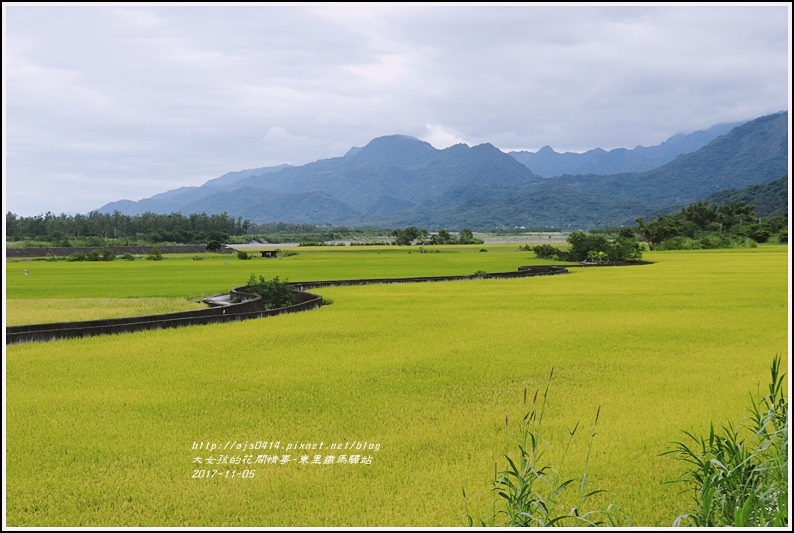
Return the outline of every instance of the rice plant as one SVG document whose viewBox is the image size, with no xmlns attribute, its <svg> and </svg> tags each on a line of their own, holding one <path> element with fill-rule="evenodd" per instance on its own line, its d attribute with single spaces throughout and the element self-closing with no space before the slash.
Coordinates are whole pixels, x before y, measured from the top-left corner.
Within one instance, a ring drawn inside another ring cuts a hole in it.
<svg viewBox="0 0 794 533">
<path fill-rule="evenodd" d="M 674 443 L 674 448 L 664 453 L 686 464 L 688 469 L 677 482 L 683 483 L 692 496 L 692 508 L 674 520 L 674 526 L 718 527 L 725 526 L 748 527 L 788 527 L 788 402 L 784 395 L 785 373 L 781 373 L 779 354 L 774 358 L 771 368 L 771 379 L 767 394 L 757 400 L 751 397 L 751 406 L 744 425 L 723 424 L 721 430 L 716 432 L 712 422 L 708 437 L 700 437 L 686 431 L 687 441 Z"/>
<path fill-rule="evenodd" d="M 565 461 L 580 424 L 576 423 L 570 431 L 557 469 L 544 457 L 552 446 L 544 437 L 542 424 L 547 404 L 549 389 L 554 371 L 552 367 L 539 404 L 538 399 L 539 389 L 534 392 L 531 406 L 527 410 L 527 389 L 524 389 L 524 415 L 518 427 L 517 457 L 507 451 L 504 455 L 507 465 L 496 477 L 491 489 L 495 496 L 490 515 L 487 519 L 473 517 L 466 508 L 466 519 L 469 526 L 527 527 L 580 526 L 614 526 L 631 525 L 631 521 L 618 506 L 611 504 L 605 509 L 589 509 L 589 501 L 592 497 L 605 491 L 599 489 L 593 490 L 587 487 L 587 470 L 600 412 L 599 406 L 594 419 L 584 469 L 581 475 L 572 477 L 563 476 Z M 569 487 L 578 487 L 573 506 L 569 507 L 564 504 L 571 499 L 563 499 L 563 493 Z M 505 420 L 506 429 L 510 426 L 507 416 Z M 466 499 L 465 488 L 462 493 Z"/>
</svg>

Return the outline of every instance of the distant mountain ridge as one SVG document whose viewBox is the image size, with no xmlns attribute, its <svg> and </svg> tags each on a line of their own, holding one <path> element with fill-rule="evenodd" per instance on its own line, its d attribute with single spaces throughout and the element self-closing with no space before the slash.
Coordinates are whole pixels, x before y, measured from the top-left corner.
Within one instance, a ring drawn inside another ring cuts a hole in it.
<svg viewBox="0 0 794 533">
<path fill-rule="evenodd" d="M 722 191 L 766 183 L 788 174 L 788 111 L 745 122 L 692 153 L 681 155 L 659 168 L 640 173 L 568 175 L 544 179 L 513 157 L 486 143 L 472 147 L 460 143 L 439 151 L 424 141 L 402 135 L 380 136 L 363 147 L 352 148 L 344 156 L 321 160 L 301 166 L 268 167 L 228 173 L 199 187 L 183 187 L 135 202 L 123 201 L 106 204 L 98 211 L 110 213 L 116 210 L 131 215 L 145 212 L 227 214 L 255 222 L 298 222 L 355 226 L 369 225 L 387 227 L 414 225 L 430 228 L 540 227 L 579 228 L 584 229 L 633 223 L 634 219 L 705 198 Z"/>
<path fill-rule="evenodd" d="M 600 148 L 596 148 L 583 153 L 558 153 L 549 146 L 545 146 L 536 152 L 522 151 L 513 151 L 507 153 L 542 177 L 552 177 L 564 175 L 608 175 L 612 174 L 644 172 L 660 167 L 672 161 L 679 155 L 695 152 L 718 137 L 727 133 L 743 123 L 737 122 L 716 125 L 704 130 L 688 134 L 677 134 L 658 145 L 650 147 L 637 146 L 633 149 L 619 148 L 607 151 Z"/>
<path fill-rule="evenodd" d="M 392 135 L 374 139 L 364 147 L 352 149 L 342 157 L 319 160 L 302 166 L 248 170 L 241 174 L 227 174 L 200 187 L 181 188 L 135 202 L 124 201 L 111 203 L 101 208 L 100 212 L 119 211 L 126 214 L 179 212 L 184 214 L 203 212 L 208 214 L 225 212 L 246 218 L 252 222 L 283 221 L 316 223 L 372 220 L 408 209 L 420 202 L 440 194 L 454 186 L 467 183 L 518 184 L 542 179 L 511 157 L 489 144 L 472 147 L 460 144 L 439 151 L 427 143 L 404 135 Z"/>
</svg>

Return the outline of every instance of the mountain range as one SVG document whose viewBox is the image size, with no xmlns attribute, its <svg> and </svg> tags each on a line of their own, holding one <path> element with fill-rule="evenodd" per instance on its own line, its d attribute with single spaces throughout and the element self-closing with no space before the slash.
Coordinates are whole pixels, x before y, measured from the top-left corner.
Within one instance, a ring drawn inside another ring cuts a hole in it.
<svg viewBox="0 0 794 533">
<path fill-rule="evenodd" d="M 737 122 L 716 125 L 704 130 L 688 134 L 679 133 L 668 139 L 659 145 L 650 147 L 638 146 L 633 149 L 619 148 L 607 151 L 601 148 L 596 148 L 583 153 L 559 153 L 547 145 L 536 152 L 522 151 L 510 151 L 510 155 L 542 177 L 551 177 L 563 175 L 585 175 L 589 174 L 604 175 L 632 172 L 642 172 L 654 169 L 670 162 L 680 155 L 696 151 L 715 139 L 743 123 Z"/>
<path fill-rule="evenodd" d="M 594 150 L 581 154 L 559 154 L 545 147 L 534 154 L 527 152 L 505 153 L 488 143 L 470 147 L 462 143 L 440 150 L 421 140 L 401 134 L 375 138 L 365 146 L 352 148 L 344 156 L 321 160 L 301 166 L 268 167 L 227 173 L 198 187 L 182 187 L 135 202 L 127 200 L 109 203 L 97 211 L 133 215 L 146 212 L 226 214 L 256 222 L 295 222 L 355 226 L 399 227 L 413 225 L 428 228 L 554 227 L 564 229 L 585 229 L 632 224 L 637 217 L 657 216 L 723 191 L 768 183 L 788 174 L 788 111 L 784 111 L 736 125 L 720 125 L 694 134 L 676 136 L 656 147 L 612 150 Z M 610 172 L 616 168 L 631 169 L 621 173 Z M 531 169 L 533 157 L 540 170 Z M 575 168 L 573 175 L 561 170 Z"/>
</svg>

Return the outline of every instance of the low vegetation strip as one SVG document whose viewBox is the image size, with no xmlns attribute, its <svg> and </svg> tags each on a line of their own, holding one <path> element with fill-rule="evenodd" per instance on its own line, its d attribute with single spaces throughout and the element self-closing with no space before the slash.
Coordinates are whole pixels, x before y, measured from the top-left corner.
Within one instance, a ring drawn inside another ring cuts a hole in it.
<svg viewBox="0 0 794 533">
<path fill-rule="evenodd" d="M 433 282 L 446 281 L 458 281 L 474 279 L 501 279 L 534 276 L 563 274 L 568 273 L 567 267 L 555 266 L 522 266 L 515 272 L 487 273 L 483 271 L 477 272 L 471 275 L 451 276 L 432 276 L 401 278 L 381 278 L 350 280 L 311 281 L 293 284 L 300 289 L 311 289 L 328 286 L 343 286 L 377 284 Z"/>
<path fill-rule="evenodd" d="M 9 258 L 40 257 L 67 257 L 74 253 L 88 254 L 92 252 L 104 249 L 106 247 L 32 247 L 18 248 L 8 247 L 5 254 Z M 160 253 L 174 254 L 175 253 L 202 253 L 207 251 L 207 245 L 166 245 L 158 246 Z M 141 255 L 146 255 L 153 251 L 154 246 L 108 246 L 116 255 L 120 256 L 124 254 Z M 231 253 L 230 249 L 225 252 Z"/>
</svg>

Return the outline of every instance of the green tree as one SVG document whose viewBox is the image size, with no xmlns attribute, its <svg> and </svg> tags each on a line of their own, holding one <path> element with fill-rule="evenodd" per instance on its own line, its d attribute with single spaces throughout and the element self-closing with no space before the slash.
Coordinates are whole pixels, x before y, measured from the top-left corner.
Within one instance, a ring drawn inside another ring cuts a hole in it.
<svg viewBox="0 0 794 533">
<path fill-rule="evenodd" d="M 561 250 L 551 245 L 547 244 L 538 245 L 533 248 L 536 257 L 543 259 L 549 259 L 560 258 L 560 254 Z"/>
<path fill-rule="evenodd" d="M 430 244 L 450 244 L 454 242 L 454 240 L 450 233 L 444 229 L 440 229 L 435 236 L 434 234 L 430 240 Z"/>
<path fill-rule="evenodd" d="M 211 252 L 217 252 L 221 250 L 222 245 L 219 241 L 215 240 L 211 240 L 206 244 L 206 249 Z"/>
<path fill-rule="evenodd" d="M 471 229 L 465 228 L 459 232 L 458 239 L 458 244 L 483 244 L 484 241 L 475 238 Z"/>
<path fill-rule="evenodd" d="M 707 201 L 700 201 L 683 208 L 680 212 L 684 219 L 691 222 L 701 229 L 706 229 L 710 223 L 719 222 L 719 214 L 716 206 L 712 205 Z"/>
<path fill-rule="evenodd" d="M 247 289 L 256 294 L 261 296 L 266 310 L 267 309 L 286 307 L 294 303 L 294 292 L 291 286 L 286 279 L 282 281 L 277 276 L 269 280 L 260 275 L 259 277 L 252 273 L 246 285 Z"/>
<path fill-rule="evenodd" d="M 400 230 L 396 230 L 392 233 L 396 235 L 395 245 L 401 245 L 406 246 L 410 245 L 417 239 L 421 236 L 421 231 L 417 228 L 413 226 Z"/>
<path fill-rule="evenodd" d="M 567 241 L 570 245 L 567 255 L 567 261 L 582 262 L 599 256 L 600 251 L 605 257 L 609 247 L 608 240 L 603 235 L 594 235 L 581 232 L 573 232 L 568 236 Z"/>
<path fill-rule="evenodd" d="M 758 221 L 755 211 L 755 207 L 739 201 L 735 201 L 728 204 L 717 206 L 718 220 L 722 228 L 726 231 L 730 231 L 735 228 L 745 224 L 750 224 Z"/>
<path fill-rule="evenodd" d="M 679 228 L 675 220 L 671 217 L 662 217 L 656 220 L 647 222 L 642 218 L 635 219 L 638 226 L 638 231 L 644 238 L 649 246 L 650 250 L 654 250 L 659 245 L 666 240 L 679 234 Z"/>
<path fill-rule="evenodd" d="M 619 237 L 611 240 L 602 235 L 587 234 L 583 232 L 572 232 L 567 239 L 570 246 L 568 251 L 557 256 L 562 259 L 574 262 L 580 262 L 587 261 L 600 263 L 607 262 L 613 263 L 632 262 L 640 260 L 642 256 L 642 247 L 634 239 Z"/>
<path fill-rule="evenodd" d="M 641 260 L 643 249 L 641 245 L 633 238 L 619 237 L 610 242 L 609 246 L 606 252 L 607 260 L 611 262 L 631 262 Z"/>
</svg>

